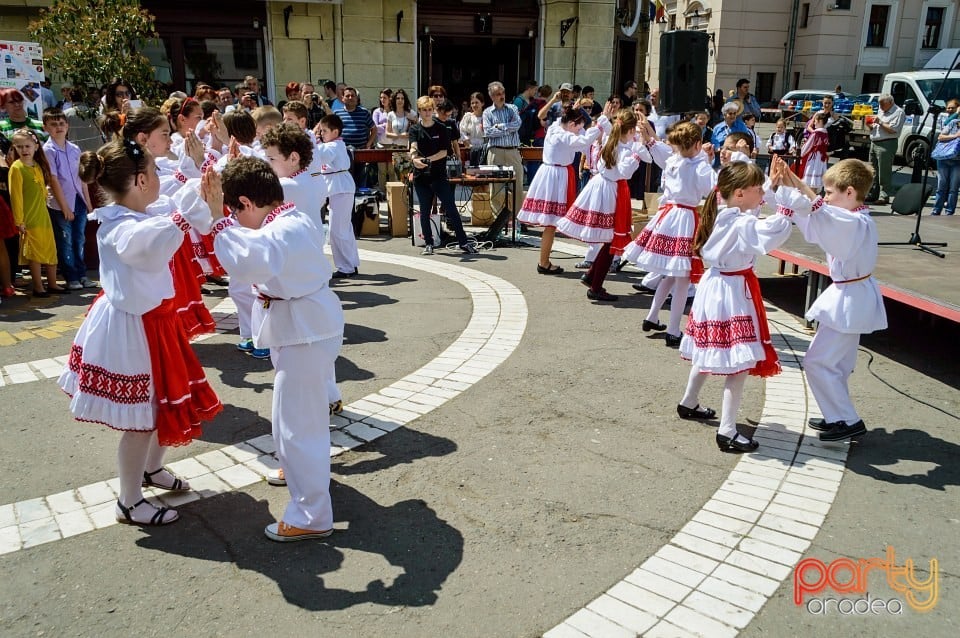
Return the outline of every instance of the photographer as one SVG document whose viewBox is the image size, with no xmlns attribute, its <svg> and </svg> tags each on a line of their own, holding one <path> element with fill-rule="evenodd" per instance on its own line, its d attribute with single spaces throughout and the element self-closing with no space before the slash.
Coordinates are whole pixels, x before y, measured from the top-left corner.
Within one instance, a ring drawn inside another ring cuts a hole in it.
<svg viewBox="0 0 960 638">
<path fill-rule="evenodd" d="M 446 165 L 446 159 L 452 150 L 447 127 L 433 118 L 436 109 L 434 99 L 428 96 L 422 96 L 416 101 L 421 121 L 409 130 L 410 148 L 410 155 L 414 168 L 414 187 L 420 207 L 420 221 L 425 244 L 422 255 L 433 255 L 433 234 L 430 222 L 430 208 L 435 195 L 449 226 L 453 229 L 459 246 L 464 253 L 475 254 L 477 250 L 469 241 L 464 231 L 451 186 L 448 180 Z"/>
<path fill-rule="evenodd" d="M 315 91 L 314 85 L 309 82 L 304 82 L 300 84 L 301 90 L 301 95 L 299 99 L 308 107 L 308 128 L 312 130 L 325 115 L 332 113 L 324 99 L 319 95 Z"/>
</svg>

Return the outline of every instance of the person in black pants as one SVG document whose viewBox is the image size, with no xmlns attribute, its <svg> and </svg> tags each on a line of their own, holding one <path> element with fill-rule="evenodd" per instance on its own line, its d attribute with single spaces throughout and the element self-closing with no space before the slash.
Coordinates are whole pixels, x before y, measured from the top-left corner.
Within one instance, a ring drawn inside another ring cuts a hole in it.
<svg viewBox="0 0 960 638">
<path fill-rule="evenodd" d="M 453 191 L 448 179 L 446 169 L 446 159 L 452 148 L 452 142 L 449 137 L 448 128 L 433 118 L 436 109 L 434 99 L 428 96 L 423 96 L 416 100 L 420 121 L 409 129 L 410 154 L 414 169 L 414 186 L 421 209 L 420 218 L 425 245 L 422 255 L 433 255 L 433 235 L 430 223 L 429 207 L 435 195 L 438 200 L 442 211 L 455 234 L 459 246 L 465 253 L 474 254 L 478 252 L 475 246 L 471 244 L 465 233 L 454 199 Z"/>
</svg>

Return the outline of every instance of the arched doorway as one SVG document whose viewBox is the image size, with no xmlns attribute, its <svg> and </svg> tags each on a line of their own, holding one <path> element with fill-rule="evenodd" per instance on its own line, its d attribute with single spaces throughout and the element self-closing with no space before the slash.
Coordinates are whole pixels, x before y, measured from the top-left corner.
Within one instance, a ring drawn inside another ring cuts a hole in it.
<svg viewBox="0 0 960 638">
<path fill-rule="evenodd" d="M 536 80 L 536 59 L 539 11 L 537 0 L 491 0 L 486 3 L 466 3 L 456 0 L 419 0 L 417 7 L 418 59 L 418 93 L 422 95 L 431 84 L 442 84 L 458 109 L 473 90 L 485 93 L 488 82 L 499 80 L 506 86 L 508 101 L 515 95 L 520 84 L 531 78 Z"/>
</svg>

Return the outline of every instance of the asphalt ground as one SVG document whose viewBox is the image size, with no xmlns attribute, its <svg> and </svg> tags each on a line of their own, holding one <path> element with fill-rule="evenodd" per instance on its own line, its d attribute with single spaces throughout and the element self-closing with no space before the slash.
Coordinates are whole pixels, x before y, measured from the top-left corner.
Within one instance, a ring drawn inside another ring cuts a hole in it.
<svg viewBox="0 0 960 638">
<path fill-rule="evenodd" d="M 711 427 L 676 419 L 675 410 L 689 367 L 657 337 L 638 330 L 650 298 L 630 292 L 640 275 L 631 269 L 610 277 L 608 290 L 623 297 L 617 305 L 590 303 L 572 267 L 579 257 L 557 253 L 553 260 L 569 271 L 559 278 L 536 275 L 534 248 L 498 248 L 473 258 L 439 250 L 433 261 L 458 264 L 502 278 L 522 290 L 530 314 L 519 347 L 499 368 L 456 398 L 394 433 L 334 459 L 333 495 L 337 532 L 329 541 L 279 545 L 264 539 L 261 529 L 282 513 L 287 492 L 263 483 L 181 507 L 182 520 L 167 528 L 143 529 L 115 526 L 0 556 L 0 633 L 12 636 L 112 636 L 116 635 L 233 636 L 302 633 L 353 636 L 536 636 L 554 626 L 628 574 L 674 535 L 722 483 L 738 458 L 717 452 Z M 871 433 L 852 446 L 840 491 L 808 555 L 822 559 L 883 557 L 888 545 L 923 569 L 931 558 L 939 560 L 939 601 L 932 612 L 894 616 L 817 615 L 793 604 L 792 582 L 785 580 L 743 635 L 955 636 L 960 606 L 957 536 L 960 470 L 956 464 L 960 407 L 957 326 L 891 306 L 891 330 L 864 339 L 851 387 Z M 370 262 L 361 265 L 362 277 L 337 285 L 349 327 L 337 373 L 347 404 L 407 374 L 439 354 L 465 328 L 473 308 L 468 292 L 454 282 L 414 269 Z M 70 419 L 66 399 L 49 380 L 1 387 L 3 441 L 0 447 L 3 504 L 38 497 L 115 476 L 116 433 Z M 236 353 L 233 335 L 219 335 L 195 346 L 210 379 L 228 407 L 197 443 L 169 453 L 172 461 L 268 432 L 272 374 L 267 364 Z M 11 332 L 77 318 L 92 297 L 67 297 L 37 308 L 3 304 L 0 328 Z M 773 325 L 796 326 L 803 291 L 801 279 L 773 277 L 773 260 L 762 261 L 762 284 Z M 66 354 L 72 332 L 57 338 L 33 338 L 0 348 L 0 366 Z M 763 383 L 750 379 L 739 419 L 745 426 L 757 422 L 763 400 Z M 362 239 L 363 249 L 416 256 L 407 239 Z M 885 600 L 897 595 L 874 573 L 869 591 Z M 702 403 L 718 407 L 721 382 L 707 383 Z M 224 295 L 211 286 L 211 307 Z"/>
</svg>

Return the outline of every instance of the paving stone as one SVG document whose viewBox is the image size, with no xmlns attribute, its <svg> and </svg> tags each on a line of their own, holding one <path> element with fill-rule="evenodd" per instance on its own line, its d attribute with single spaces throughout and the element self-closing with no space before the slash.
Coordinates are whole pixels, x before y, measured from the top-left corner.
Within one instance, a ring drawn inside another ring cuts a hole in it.
<svg viewBox="0 0 960 638">
<path fill-rule="evenodd" d="M 736 629 L 682 605 L 675 608 L 666 616 L 666 620 L 697 635 L 712 638 L 734 638 L 738 633 Z"/>
<path fill-rule="evenodd" d="M 233 488 L 238 489 L 260 481 L 260 475 L 243 465 L 239 464 L 222 469 L 216 472 L 217 476 Z"/>
<path fill-rule="evenodd" d="M 656 617 L 660 617 L 664 615 L 675 606 L 676 602 L 649 590 L 626 581 L 621 581 L 608 590 L 608 595 Z"/>
<path fill-rule="evenodd" d="M 725 601 L 732 601 L 739 606 L 756 613 L 767 603 L 767 597 L 758 593 L 711 576 L 701 583 L 698 590 Z"/>
<path fill-rule="evenodd" d="M 16 520 L 22 525 L 31 522 L 51 518 L 53 513 L 43 498 L 36 498 L 18 502 L 14 504 L 16 515 Z"/>
<path fill-rule="evenodd" d="M 0 555 L 19 551 L 22 547 L 22 543 L 20 537 L 19 527 L 16 525 L 10 525 L 0 528 Z"/>
<path fill-rule="evenodd" d="M 588 609 L 582 609 L 568 618 L 565 622 L 589 636 L 594 636 L 608 638 L 636 638 L 635 632 L 629 630 L 611 621 Z"/>
<path fill-rule="evenodd" d="M 117 496 L 105 481 L 79 487 L 77 492 L 81 500 L 87 508 L 106 503 L 112 503 L 116 500 Z"/>
<path fill-rule="evenodd" d="M 726 601 L 714 597 L 700 591 L 695 591 L 684 601 L 683 606 L 695 609 L 698 613 L 742 630 L 755 616 L 752 612 L 737 606 L 737 600 Z"/>
<path fill-rule="evenodd" d="M 53 516 L 37 520 L 21 523 L 20 528 L 20 532 L 23 548 L 27 548 L 55 541 L 61 538 L 57 524 Z"/>
<path fill-rule="evenodd" d="M 602 595 L 597 599 L 590 603 L 587 608 L 625 628 L 633 632 L 641 634 L 657 623 L 657 617 L 642 611 L 617 599 L 607 595 Z"/>
<path fill-rule="evenodd" d="M 81 534 L 95 529 L 94 525 L 85 511 L 81 509 L 64 513 L 56 514 L 54 518 L 61 534 L 63 538 L 69 537 Z"/>
<path fill-rule="evenodd" d="M 638 568 L 625 577 L 625 581 L 641 588 L 647 591 L 669 599 L 675 602 L 679 602 L 691 591 L 690 587 L 640 568 Z"/>
</svg>

